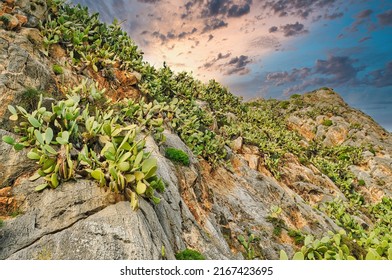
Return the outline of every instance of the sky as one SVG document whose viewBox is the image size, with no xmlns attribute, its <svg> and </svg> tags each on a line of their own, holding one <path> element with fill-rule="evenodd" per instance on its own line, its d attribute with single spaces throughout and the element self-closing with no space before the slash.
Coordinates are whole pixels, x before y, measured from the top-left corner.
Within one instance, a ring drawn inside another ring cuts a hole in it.
<svg viewBox="0 0 392 280">
<path fill-rule="evenodd" d="M 143 52 L 145 60 L 159 68 L 165 63 L 175 71 L 187 71 L 203 81 L 214 79 L 226 86 L 234 94 L 244 97 L 244 100 L 261 97 L 266 98 L 286 99 L 292 94 L 303 93 L 326 86 L 332 88 L 345 99 L 349 105 L 362 111 L 369 115 L 386 129 L 392 132 L 392 0 L 367 1 L 362 0 L 165 0 L 75 0 L 71 2 L 87 5 L 92 12 L 99 12 L 103 21 L 110 23 L 116 18 L 122 21 L 122 26 Z"/>
</svg>

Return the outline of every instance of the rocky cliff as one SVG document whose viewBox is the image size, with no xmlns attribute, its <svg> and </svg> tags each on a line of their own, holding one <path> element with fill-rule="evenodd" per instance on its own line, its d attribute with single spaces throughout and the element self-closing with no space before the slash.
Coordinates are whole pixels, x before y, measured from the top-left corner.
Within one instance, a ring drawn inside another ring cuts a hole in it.
<svg viewBox="0 0 392 280">
<path fill-rule="evenodd" d="M 392 259 L 391 219 L 392 215 L 392 136 L 362 112 L 349 107 L 333 89 L 325 88 L 301 95 L 295 95 L 285 101 L 259 99 L 245 103 L 214 81 L 204 84 L 185 73 L 175 74 L 167 67 L 156 69 L 144 62 L 138 49 L 116 23 L 109 25 L 100 23 L 97 15 L 89 15 L 86 8 L 69 6 L 61 1 L 0 0 L 0 135 L 0 259 L 174 259 L 176 254 L 188 248 L 200 252 L 206 259 L 276 259 L 289 257 L 311 259 Z"/>
</svg>

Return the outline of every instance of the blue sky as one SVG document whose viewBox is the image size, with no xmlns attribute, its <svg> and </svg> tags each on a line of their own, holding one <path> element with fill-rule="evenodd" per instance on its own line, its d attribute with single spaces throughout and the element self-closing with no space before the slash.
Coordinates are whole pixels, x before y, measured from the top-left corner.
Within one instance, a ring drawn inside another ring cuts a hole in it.
<svg viewBox="0 0 392 280">
<path fill-rule="evenodd" d="M 226 86 L 235 94 L 243 96 L 245 100 L 256 97 L 284 99 L 295 93 L 302 93 L 326 86 L 334 88 L 345 100 L 348 104 L 367 113 L 388 130 L 392 132 L 392 1 L 338 0 L 190 0 L 184 1 L 164 0 L 75 0 L 74 3 L 81 3 L 100 13 L 103 20 L 109 22 L 116 18 L 124 20 L 123 27 L 144 53 L 145 60 L 160 68 L 164 61 L 175 71 L 189 71 L 202 80 L 216 79 Z"/>
</svg>

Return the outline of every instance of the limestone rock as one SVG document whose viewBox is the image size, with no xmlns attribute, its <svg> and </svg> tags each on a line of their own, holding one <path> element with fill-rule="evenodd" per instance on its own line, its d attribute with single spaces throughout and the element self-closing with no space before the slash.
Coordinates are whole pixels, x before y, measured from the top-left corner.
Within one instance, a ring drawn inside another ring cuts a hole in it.
<svg viewBox="0 0 392 280">
<path fill-rule="evenodd" d="M 9 113 L 6 107 L 11 104 L 26 105 L 26 100 L 24 100 L 24 92 L 28 89 L 33 89 L 51 91 L 55 89 L 56 85 L 54 80 L 47 66 L 48 62 L 39 55 L 35 46 L 28 38 L 25 33 L 15 34 L 11 36 L 11 32 L 0 29 L 0 57 L 4 58 L 5 63 L 2 63 L 0 67 L 0 102 L 3 106 L 0 106 L 0 124 L 2 128 L 10 131 L 14 124 L 8 120 Z"/>
<path fill-rule="evenodd" d="M 6 135 L 8 135 L 16 139 L 17 137 L 11 133 L 5 131 L 0 128 L 0 189 L 4 187 L 12 185 L 13 183 L 18 177 L 27 172 L 31 172 L 35 167 L 34 161 L 27 159 L 27 150 L 15 151 L 12 146 L 2 141 L 1 138 Z"/>
<path fill-rule="evenodd" d="M 21 13 L 25 15 L 26 16 L 28 20 L 27 19 L 26 27 L 37 27 L 39 23 L 39 21 L 44 19 L 46 15 L 47 11 L 47 2 L 44 0 L 15 0 L 15 5 L 16 11 Z"/>
<path fill-rule="evenodd" d="M 243 138 L 241 137 L 240 137 L 236 138 L 236 139 L 232 141 L 231 146 L 232 150 L 235 152 L 239 152 L 241 150 L 243 143 Z"/>
</svg>

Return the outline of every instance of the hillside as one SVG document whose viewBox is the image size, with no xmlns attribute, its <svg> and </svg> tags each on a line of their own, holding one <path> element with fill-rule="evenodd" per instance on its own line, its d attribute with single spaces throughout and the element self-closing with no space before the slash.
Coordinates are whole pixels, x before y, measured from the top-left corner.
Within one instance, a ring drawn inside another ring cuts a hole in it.
<svg viewBox="0 0 392 280">
<path fill-rule="evenodd" d="M 43 1 L 6 0 L 0 2 L 0 161 L 0 259 L 157 259 L 196 258 L 201 254 L 208 259 L 392 259 L 392 136 L 365 114 L 348 106 L 332 88 L 323 88 L 282 101 L 261 99 L 245 102 L 214 80 L 204 83 L 185 73 L 175 73 L 166 65 L 158 69 L 143 61 L 142 54 L 116 21 L 109 25 L 100 22 L 97 14 L 89 15 L 87 8 L 69 5 L 60 0 Z"/>
</svg>

